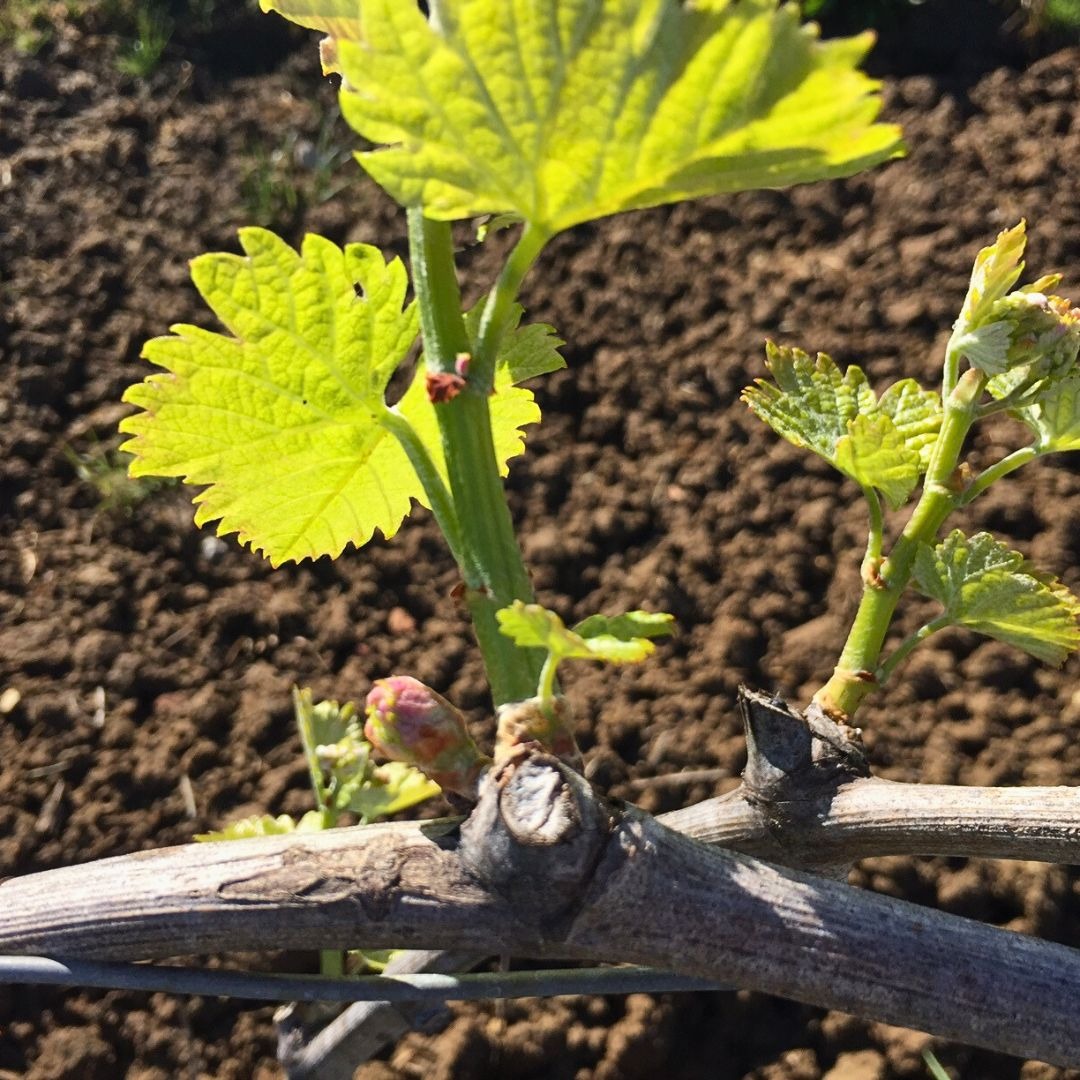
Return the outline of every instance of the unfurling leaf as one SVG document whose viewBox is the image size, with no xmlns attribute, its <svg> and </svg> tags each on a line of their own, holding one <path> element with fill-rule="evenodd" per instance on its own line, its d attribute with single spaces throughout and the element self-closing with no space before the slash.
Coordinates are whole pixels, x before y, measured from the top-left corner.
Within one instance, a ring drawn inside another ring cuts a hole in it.
<svg viewBox="0 0 1080 1080">
<path fill-rule="evenodd" d="M 1019 278 L 1024 268 L 1023 257 L 1026 241 L 1026 223 L 1022 219 L 1016 226 L 1000 232 L 994 244 L 981 249 L 976 257 L 966 296 L 955 326 L 956 334 L 966 334 L 989 322 L 992 305 L 1008 293 Z"/>
<path fill-rule="evenodd" d="M 497 614 L 501 631 L 521 647 L 537 647 L 545 649 L 556 662 L 572 658 L 624 663 L 640 661 L 652 654 L 656 648 L 650 638 L 673 632 L 673 617 L 638 611 L 607 619 L 601 616 L 592 617 L 573 629 L 568 629 L 557 614 L 539 605 L 516 601 L 511 607 L 501 609 Z"/>
<path fill-rule="evenodd" d="M 517 303 L 511 305 L 506 319 L 496 337 L 500 343 L 497 366 L 506 368 L 507 382 L 515 384 L 565 368 L 567 362 L 558 350 L 565 343 L 550 325 L 539 323 L 520 325 L 525 310 Z M 480 303 L 464 314 L 464 326 L 471 340 L 477 340 L 485 304 Z"/>
<path fill-rule="evenodd" d="M 364 822 L 372 822 L 401 812 L 440 793 L 439 786 L 416 768 L 401 762 L 388 762 L 372 768 L 366 782 L 355 786 L 349 793 L 346 809 L 360 816 Z"/>
<path fill-rule="evenodd" d="M 611 636 L 623 641 L 639 638 L 651 639 L 660 637 L 669 636 L 675 632 L 675 617 L 666 613 L 652 613 L 638 610 L 615 616 L 606 616 L 598 613 L 590 616 L 573 627 L 573 632 L 583 638 L 588 639 L 604 636 Z"/>
<path fill-rule="evenodd" d="M 922 389 L 910 378 L 890 386 L 878 400 L 861 369 L 853 364 L 842 372 L 830 357 L 822 353 L 813 358 L 801 350 L 767 344 L 767 364 L 775 382 L 761 379 L 743 392 L 742 399 L 754 413 L 790 443 L 814 451 L 863 487 L 879 489 L 894 510 L 907 500 L 927 465 L 942 421 L 939 395 Z"/>
<path fill-rule="evenodd" d="M 1080 600 L 1055 578 L 1035 570 L 1020 553 L 1011 550 L 985 532 L 967 538 L 957 529 L 935 548 L 921 545 L 916 558 L 913 581 L 920 591 L 941 603 L 950 622 L 1016 646 L 1048 663 L 1057 665 L 1080 646 Z"/>
<path fill-rule="evenodd" d="M 218 520 L 218 534 L 234 533 L 274 563 L 339 554 L 347 544 L 363 545 L 376 529 L 392 537 L 415 502 L 427 505 L 423 489 L 398 441 L 382 425 L 385 387 L 417 337 L 418 321 L 413 305 L 404 306 L 408 280 L 400 260 L 385 261 L 376 249 L 356 243 L 342 249 L 320 237 L 307 235 L 299 253 L 266 229 L 245 229 L 239 234 L 245 255 L 203 255 L 191 264 L 194 283 L 233 337 L 182 324 L 146 344 L 143 357 L 167 370 L 129 388 L 124 399 L 143 410 L 122 422 L 120 429 L 132 437 L 123 446 L 135 456 L 131 475 L 181 476 L 188 483 L 210 485 L 196 497 L 198 524 Z M 543 325 L 517 329 L 518 311 L 499 367 L 490 411 L 500 467 L 523 449 L 523 427 L 540 419 L 531 392 L 512 386 L 514 379 L 559 366 L 558 342 Z M 408 419 L 441 467 L 442 453 L 434 409 L 425 392 L 422 364 L 396 410 Z"/>
<path fill-rule="evenodd" d="M 375 766 L 371 760 L 372 745 L 365 739 L 362 728 L 363 721 L 353 704 L 327 700 L 316 703 L 308 688 L 293 691 L 294 710 L 317 801 L 332 818 L 343 812 L 356 813 L 366 822 L 395 813 L 439 794 L 439 787 L 416 769 L 405 766 Z"/>
<path fill-rule="evenodd" d="M 962 354 L 974 367 L 991 377 L 988 389 L 998 399 L 1032 388 L 1040 379 L 1064 376 L 1075 364 L 1080 346 L 1080 312 L 1065 299 L 1050 294 L 1060 281 L 1060 275 L 1047 275 L 1019 289 L 1010 292 L 1024 269 L 1022 258 L 1026 241 L 1025 221 L 1000 233 L 995 243 L 981 250 L 977 255 L 965 301 L 950 338 L 950 351 Z"/>
<path fill-rule="evenodd" d="M 416 4 L 392 0 L 261 0 L 290 19 L 336 35 L 327 56 L 342 76 L 342 108 L 347 120 L 364 137 L 387 148 L 359 154 L 360 163 L 399 201 L 442 221 L 486 214 L 514 214 L 547 235 L 597 217 L 699 196 L 848 175 L 901 153 L 898 128 L 874 123 L 880 107 L 876 83 L 856 69 L 872 42 L 870 35 L 819 43 L 816 26 L 800 26 L 797 6 L 769 0 L 697 0 L 616 0 L 521 4 L 497 0 L 441 0 L 428 20 Z"/>
</svg>

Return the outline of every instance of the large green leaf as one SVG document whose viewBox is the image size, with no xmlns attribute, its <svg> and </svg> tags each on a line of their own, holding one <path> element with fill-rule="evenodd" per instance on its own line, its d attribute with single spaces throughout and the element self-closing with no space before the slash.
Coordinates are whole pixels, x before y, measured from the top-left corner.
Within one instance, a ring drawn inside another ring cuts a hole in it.
<svg viewBox="0 0 1080 1080">
<path fill-rule="evenodd" d="M 774 381 L 759 379 L 741 395 L 750 409 L 790 443 L 813 451 L 865 488 L 877 488 L 895 510 L 907 500 L 928 463 L 942 421 L 939 395 L 922 389 L 910 378 L 890 386 L 878 400 L 860 367 L 853 365 L 842 371 L 825 353 L 813 358 L 801 350 L 767 344 L 767 362 Z"/>
<path fill-rule="evenodd" d="M 917 554 L 913 580 L 920 591 L 941 603 L 948 620 L 1018 647 L 1049 664 L 1059 664 L 1080 645 L 1080 601 L 1054 577 L 1035 570 L 1019 552 L 1014 552 L 985 532 L 968 538 L 957 529 L 935 548 L 922 544 Z"/>
<path fill-rule="evenodd" d="M 165 370 L 130 388 L 124 398 L 143 410 L 122 423 L 134 475 L 182 476 L 188 483 L 209 485 L 197 498 L 196 523 L 219 520 L 218 534 L 238 533 L 240 541 L 265 554 L 273 564 L 340 553 L 346 544 L 363 545 L 376 529 L 391 537 L 415 502 L 426 503 L 420 482 L 399 443 L 381 424 L 387 383 L 414 343 L 418 327 L 414 306 L 404 306 L 408 278 L 399 260 L 385 261 L 376 249 L 355 243 L 343 249 L 318 236 L 306 236 L 300 254 L 265 229 L 244 229 L 240 236 L 245 255 L 217 254 L 196 258 L 191 269 L 196 286 L 233 337 L 182 324 L 172 328 L 174 335 L 149 341 L 142 355 Z M 493 427 L 501 463 L 523 449 L 522 427 L 540 418 L 529 391 L 511 386 L 512 374 L 503 362 L 492 404 Z M 397 408 L 417 429 L 438 461 L 442 461 L 434 409 L 426 394 L 422 366 Z M 536 347 L 537 332 L 528 326 L 508 338 L 508 348 L 524 333 Z"/>
<path fill-rule="evenodd" d="M 821 43 L 812 24 L 800 26 L 797 5 L 767 0 L 558 0 L 438 0 L 427 20 L 414 2 L 365 0 L 350 7 L 341 0 L 261 0 L 264 7 L 337 35 L 332 52 L 343 76 L 342 105 L 346 118 L 361 135 L 387 148 L 359 154 L 362 165 L 399 201 L 443 220 L 489 213 L 516 215 L 546 233 L 617 212 L 705 195 L 848 175 L 902 152 L 898 128 L 874 123 L 880 107 L 876 83 L 855 68 L 873 41 L 869 35 Z"/>
</svg>

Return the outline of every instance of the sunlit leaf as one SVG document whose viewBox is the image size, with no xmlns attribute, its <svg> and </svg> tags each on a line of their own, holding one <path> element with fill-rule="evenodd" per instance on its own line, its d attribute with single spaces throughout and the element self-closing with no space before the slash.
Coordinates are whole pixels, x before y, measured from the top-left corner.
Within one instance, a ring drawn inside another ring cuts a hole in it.
<svg viewBox="0 0 1080 1080">
<path fill-rule="evenodd" d="M 1011 550 L 985 532 L 967 538 L 957 529 L 935 548 L 923 544 L 917 554 L 913 580 L 918 589 L 941 604 L 949 621 L 1018 647 L 1048 663 L 1058 665 L 1080 645 L 1080 600 L 1054 577 L 1037 571 L 1017 552 Z"/>
<path fill-rule="evenodd" d="M 124 398 L 144 410 L 122 422 L 122 430 L 133 436 L 124 446 L 137 457 L 131 473 L 181 476 L 189 483 L 210 485 L 197 497 L 196 523 L 220 520 L 218 534 L 238 533 L 241 542 L 265 553 L 273 564 L 326 554 L 337 556 L 347 543 L 363 544 L 376 529 L 392 536 L 420 493 L 412 468 L 399 445 L 377 424 L 382 392 L 416 337 L 419 323 L 412 305 L 404 306 L 407 277 L 400 260 L 385 261 L 375 248 L 356 244 L 342 249 L 320 237 L 308 235 L 299 254 L 266 229 L 244 229 L 240 236 L 245 255 L 203 255 L 191 264 L 195 286 L 234 337 L 183 325 L 172 327 L 174 336 L 150 340 L 142 355 L 168 370 L 130 388 Z"/>
<path fill-rule="evenodd" d="M 1000 232 L 995 242 L 980 250 L 975 261 L 968 289 L 956 326 L 957 333 L 970 333 L 984 323 L 994 303 L 1004 297 L 1016 283 L 1024 268 L 1023 257 L 1026 241 L 1026 223 L 1022 220 L 1015 226 Z M 985 341 L 980 344 L 984 350 L 990 342 Z"/>
<path fill-rule="evenodd" d="M 307 236 L 299 253 L 266 229 L 244 229 L 240 235 L 245 255 L 204 255 L 193 262 L 194 283 L 233 337 L 182 324 L 146 345 L 143 356 L 166 370 L 128 389 L 124 399 L 143 410 L 122 422 L 121 430 L 132 436 L 123 447 L 135 456 L 131 475 L 181 476 L 187 483 L 210 485 L 196 497 L 196 523 L 219 521 L 218 534 L 233 533 L 277 563 L 339 554 L 347 544 L 363 545 L 376 529 L 392 537 L 415 502 L 426 506 L 425 494 L 402 448 L 381 422 L 387 384 L 417 338 L 418 322 L 413 305 L 405 305 L 407 278 L 400 260 L 385 261 L 376 249 L 355 243 L 343 249 L 318 236 Z M 496 448 L 504 474 L 509 459 L 524 448 L 523 428 L 540 418 L 532 394 L 512 382 L 561 365 L 557 340 L 543 324 L 518 327 L 519 308 L 503 340 L 491 409 Z M 442 461 L 441 443 L 422 365 L 397 408 L 419 431 L 438 463 Z"/>
<path fill-rule="evenodd" d="M 870 35 L 819 43 L 813 25 L 800 26 L 797 6 L 769 0 L 700 0 L 695 5 L 675 0 L 564 0 L 557 4 L 499 0 L 439 0 L 427 20 L 417 4 L 391 0 L 366 0 L 347 8 L 341 0 L 262 0 L 268 6 L 303 24 L 335 33 L 332 62 L 343 75 L 342 105 L 346 118 L 362 136 L 386 148 L 358 155 L 365 168 L 399 201 L 441 219 L 513 213 L 548 234 L 603 215 L 704 195 L 847 175 L 902 152 L 898 128 L 874 123 L 880 107 L 876 83 L 855 68 L 872 43 Z"/>
<path fill-rule="evenodd" d="M 352 702 L 341 705 L 335 701 L 315 701 L 307 688 L 294 690 L 294 707 L 302 741 L 320 803 L 336 814 L 346 810 L 358 814 L 367 822 L 392 814 L 439 794 L 440 788 L 417 769 L 400 763 L 376 767 L 371 760 L 371 745 L 363 734 L 363 719 Z"/>
<path fill-rule="evenodd" d="M 274 11 L 296 24 L 328 34 L 332 37 L 350 40 L 362 40 L 362 21 L 360 16 L 361 0 L 260 0 L 260 6 L 263 12 Z"/>
<path fill-rule="evenodd" d="M 941 425 L 942 411 L 940 396 L 937 392 L 924 389 L 913 379 L 907 378 L 893 384 L 883 392 L 877 404 L 878 410 L 889 417 L 907 448 L 918 453 L 920 461 L 920 472 L 924 472 L 928 466 Z"/>
<path fill-rule="evenodd" d="M 541 323 L 519 325 L 525 311 L 519 304 L 512 304 L 502 329 L 497 336 L 500 343 L 497 365 L 506 367 L 509 378 L 504 382 L 516 384 L 566 367 L 566 361 L 558 350 L 565 342 L 557 336 L 553 326 Z M 471 339 L 475 340 L 478 336 L 484 305 L 479 303 L 464 315 L 465 328 Z"/>
<path fill-rule="evenodd" d="M 374 767 L 366 783 L 356 785 L 349 791 L 347 799 L 343 799 L 341 808 L 350 810 L 369 822 L 403 811 L 440 793 L 439 785 L 425 776 L 419 769 L 401 762 L 390 762 Z"/>
<path fill-rule="evenodd" d="M 837 442 L 848 433 L 848 425 L 858 414 L 868 415 L 876 406 L 876 398 L 862 370 L 854 364 L 842 372 L 831 358 L 821 352 L 813 359 L 804 350 L 777 346 L 770 342 L 766 348 L 766 363 L 774 381 L 759 379 L 743 392 L 742 399 L 756 415 L 792 444 L 811 450 L 832 462 Z"/>
<path fill-rule="evenodd" d="M 573 627 L 573 632 L 586 639 L 602 636 L 611 636 L 623 641 L 639 638 L 649 639 L 672 635 L 676 629 L 674 616 L 666 613 L 654 613 L 637 610 L 613 617 L 597 614 L 588 617 Z"/>
</svg>

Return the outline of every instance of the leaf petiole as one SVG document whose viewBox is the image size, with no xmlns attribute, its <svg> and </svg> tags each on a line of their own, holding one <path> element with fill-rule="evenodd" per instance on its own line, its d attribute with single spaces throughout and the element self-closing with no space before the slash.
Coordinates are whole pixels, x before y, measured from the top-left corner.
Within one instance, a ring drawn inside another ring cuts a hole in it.
<svg viewBox="0 0 1080 1080">
<path fill-rule="evenodd" d="M 880 665 L 875 673 L 876 682 L 878 686 L 884 683 L 912 652 L 916 646 L 938 631 L 950 625 L 951 621 L 948 616 L 943 615 L 925 624 L 902 641 L 884 663 Z"/>
<path fill-rule="evenodd" d="M 408 420 L 394 409 L 384 405 L 378 417 L 379 423 L 395 437 L 408 457 L 423 487 L 438 525 L 456 562 L 461 569 L 467 585 L 476 585 L 479 580 L 479 571 L 464 545 L 454 503 L 450 491 L 425 446 Z"/>
<path fill-rule="evenodd" d="M 512 308 L 518 296 L 522 282 L 551 236 L 532 224 L 526 224 L 485 303 L 476 340 L 473 347 L 470 377 L 480 391 L 487 393 L 492 389 L 499 344 Z"/>
<path fill-rule="evenodd" d="M 965 506 L 969 504 L 995 482 L 1038 457 L 1040 451 L 1033 445 L 1028 445 L 1010 453 L 995 464 L 979 473 L 959 498 L 958 506 Z"/>
</svg>

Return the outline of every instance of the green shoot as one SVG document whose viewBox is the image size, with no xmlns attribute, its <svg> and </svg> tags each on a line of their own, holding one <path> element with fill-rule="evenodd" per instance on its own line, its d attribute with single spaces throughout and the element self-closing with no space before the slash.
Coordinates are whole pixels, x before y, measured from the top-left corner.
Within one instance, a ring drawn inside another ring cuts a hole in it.
<svg viewBox="0 0 1080 1080">
<path fill-rule="evenodd" d="M 198 524 L 217 520 L 219 534 L 233 533 L 273 563 L 336 555 L 379 532 L 390 538 L 416 502 L 431 508 L 457 564 L 496 704 L 524 700 L 538 683 L 550 695 L 559 654 L 541 675 L 539 650 L 500 633 L 496 611 L 533 600 L 502 485 L 508 461 L 522 450 L 524 428 L 540 419 L 531 393 L 515 384 L 563 365 L 549 327 L 521 325 L 520 290 L 551 235 L 583 221 L 694 197 L 848 175 L 903 153 L 898 128 L 874 122 L 881 107 L 876 83 L 857 69 L 871 36 L 820 42 L 814 25 L 801 25 L 796 6 L 771 0 L 606 0 L 602 5 L 565 0 L 528 15 L 497 0 L 438 0 L 428 8 L 384 0 L 262 0 L 262 6 L 331 36 L 323 45 L 324 66 L 341 74 L 344 117 L 374 148 L 356 158 L 408 211 L 413 304 L 406 304 L 406 270 L 369 247 L 307 236 L 298 252 L 261 228 L 241 231 L 242 255 L 206 255 L 193 262 L 194 283 L 228 330 L 224 335 L 184 325 L 146 345 L 145 357 L 165 370 L 129 390 L 126 399 L 141 410 L 123 422 L 134 475 L 176 476 L 205 488 L 196 498 Z M 899 393 L 843 434 L 834 461 L 894 505 L 911 491 L 929 418 L 919 393 L 901 401 Z M 519 238 L 480 305 L 463 312 L 448 221 L 477 214 L 522 224 Z M 640 647 L 612 633 L 578 636 L 590 656 Z M 385 398 L 392 374 L 412 359 L 418 329 L 422 356 L 402 397 Z"/>
<path fill-rule="evenodd" d="M 788 441 L 818 453 L 860 486 L 870 505 L 870 535 L 863 565 L 864 595 L 836 670 L 814 699 L 831 714 L 847 719 L 873 688 L 890 676 L 916 645 L 946 625 L 963 626 L 1017 646 L 1047 663 L 1059 664 L 1080 646 L 1080 603 L 1055 578 L 1036 569 L 985 533 L 968 538 L 956 530 L 940 545 L 935 540 L 947 517 L 1007 475 L 1043 454 L 1080 448 L 1080 310 L 1051 292 L 1060 277 L 1048 275 L 1025 287 L 1014 288 L 1023 270 L 1025 228 L 1022 222 L 978 254 L 964 303 L 946 350 L 940 396 L 904 379 L 877 399 L 858 366 L 843 372 L 825 355 L 813 360 L 799 350 L 768 347 L 767 363 L 775 381 L 760 380 L 742 396 L 752 410 Z M 1033 432 L 1035 441 L 1008 454 L 975 476 L 960 463 L 965 441 L 974 423 L 1005 410 Z M 941 603 L 944 612 L 901 643 L 887 659 L 881 654 L 896 606 L 909 584 Z M 897 511 L 910 499 L 921 477 L 923 491 L 891 551 L 885 552 L 884 521 L 877 492 Z"/>
</svg>

